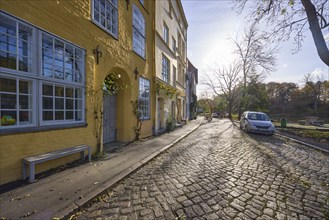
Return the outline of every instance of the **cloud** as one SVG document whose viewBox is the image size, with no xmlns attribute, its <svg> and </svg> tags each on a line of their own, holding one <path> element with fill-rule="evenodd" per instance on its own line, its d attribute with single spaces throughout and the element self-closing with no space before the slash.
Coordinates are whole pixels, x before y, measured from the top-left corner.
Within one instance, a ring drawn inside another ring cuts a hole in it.
<svg viewBox="0 0 329 220">
<path fill-rule="evenodd" d="M 327 77 L 327 74 L 329 77 L 329 68 L 326 69 L 325 67 L 322 68 L 318 67 L 314 69 L 311 73 L 313 75 L 317 77 L 325 77 L 323 78 Z"/>
<path fill-rule="evenodd" d="M 329 43 L 329 34 L 328 32 L 325 36 L 324 34 L 324 38 L 327 43 Z"/>
<path fill-rule="evenodd" d="M 286 63 L 281 66 L 284 68 L 288 66 L 288 63 Z"/>
</svg>

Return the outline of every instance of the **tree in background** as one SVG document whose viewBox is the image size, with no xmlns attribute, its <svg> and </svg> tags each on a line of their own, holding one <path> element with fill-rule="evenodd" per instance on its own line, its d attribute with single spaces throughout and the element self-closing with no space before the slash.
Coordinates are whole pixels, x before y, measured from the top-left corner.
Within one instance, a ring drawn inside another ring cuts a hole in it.
<svg viewBox="0 0 329 220">
<path fill-rule="evenodd" d="M 246 104 L 249 104 L 245 107 L 249 110 L 265 112 L 268 112 L 270 104 L 269 97 L 266 90 L 266 86 L 263 82 L 262 84 L 256 76 L 255 78 L 251 79 L 250 83 L 248 84 L 246 93 L 248 94 L 246 98 L 247 100 Z"/>
<path fill-rule="evenodd" d="M 319 76 L 316 77 L 316 80 L 314 79 L 315 77 L 314 75 L 309 73 L 310 74 L 305 75 L 304 78 L 305 86 L 305 90 L 309 90 L 310 92 L 311 99 L 313 103 L 314 112 L 317 113 L 318 111 L 318 103 L 320 99 L 321 91 L 322 91 L 323 83 Z"/>
<path fill-rule="evenodd" d="M 242 72 L 243 78 L 243 84 L 242 95 L 238 113 L 239 113 L 239 119 L 243 110 L 247 110 L 248 103 L 246 98 L 247 96 L 246 92 L 247 88 L 247 85 L 251 78 L 255 79 L 259 79 L 274 71 L 277 63 L 276 55 L 277 51 L 277 48 L 269 43 L 268 37 L 259 31 L 256 25 L 256 23 L 252 23 L 249 27 L 245 29 L 244 33 L 241 38 L 238 38 L 233 41 L 236 48 L 235 52 L 238 56 L 238 61 L 239 68 Z"/>
<path fill-rule="evenodd" d="M 221 96 L 218 96 L 214 98 L 215 106 L 215 111 L 219 113 L 220 116 L 224 116 L 224 113 L 227 111 L 228 105 L 227 101 L 223 95 L 219 95 Z"/>
<path fill-rule="evenodd" d="M 328 33 L 329 21 L 329 0 L 266 0 L 268 1 L 260 0 L 235 0 L 235 6 L 240 14 L 246 7 L 250 8 L 250 13 L 248 16 L 253 24 L 256 21 L 265 21 L 267 27 L 271 27 L 268 35 L 278 41 L 287 40 L 292 36 L 296 44 L 295 52 L 297 52 L 301 48 L 305 31 L 310 30 L 317 50 L 318 55 L 323 62 L 329 67 L 329 51 L 325 41 L 324 35 Z M 305 24 L 309 23 L 309 27 Z"/>
<path fill-rule="evenodd" d="M 299 88 L 298 87 L 295 83 L 287 83 L 285 82 L 281 83 L 275 82 L 271 82 L 267 84 L 267 92 L 271 106 L 270 110 L 274 111 L 283 115 L 285 115 L 287 111 L 288 107 L 288 105 L 292 100 L 295 93 Z"/>
<path fill-rule="evenodd" d="M 303 85 L 299 87 L 297 84 L 284 82 L 283 83 L 275 82 L 271 82 L 266 84 L 266 91 L 269 97 L 270 105 L 270 114 L 279 117 L 288 117 L 291 119 L 304 119 L 309 116 L 313 116 L 328 120 L 329 118 L 329 105 L 328 100 L 329 86 L 327 82 L 320 79 L 316 81 L 314 76 L 313 78 L 308 75 L 304 79 L 304 81 L 307 77 L 308 82 Z M 317 90 L 317 86 L 321 84 L 321 88 Z"/>
<path fill-rule="evenodd" d="M 239 75 L 240 71 L 240 67 L 237 63 L 233 62 L 229 67 L 218 67 L 214 69 L 211 69 L 211 74 L 206 74 L 205 79 L 202 80 L 202 84 L 206 85 L 209 89 L 211 89 L 216 96 L 221 96 L 225 98 L 227 102 L 228 108 L 228 117 L 231 118 L 232 116 L 232 110 L 234 106 L 237 102 L 239 98 L 240 93 L 239 95 L 238 89 L 240 84 L 240 77 Z"/>
</svg>

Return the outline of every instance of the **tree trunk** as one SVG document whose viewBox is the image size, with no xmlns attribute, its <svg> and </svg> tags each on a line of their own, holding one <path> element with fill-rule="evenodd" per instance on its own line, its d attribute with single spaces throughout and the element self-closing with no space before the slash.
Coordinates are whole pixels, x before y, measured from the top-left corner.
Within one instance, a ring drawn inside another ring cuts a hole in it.
<svg viewBox="0 0 329 220">
<path fill-rule="evenodd" d="M 302 3 L 305 9 L 307 15 L 308 21 L 314 42 L 319 56 L 322 61 L 328 66 L 329 66 L 329 50 L 327 46 L 322 32 L 319 23 L 317 16 L 316 8 L 315 7 L 310 0 L 302 0 Z"/>
</svg>

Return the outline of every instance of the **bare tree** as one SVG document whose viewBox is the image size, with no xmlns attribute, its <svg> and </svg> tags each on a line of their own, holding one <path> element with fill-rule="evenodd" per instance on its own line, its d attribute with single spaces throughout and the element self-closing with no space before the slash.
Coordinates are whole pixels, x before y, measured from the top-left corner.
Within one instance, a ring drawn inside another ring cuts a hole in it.
<svg viewBox="0 0 329 220">
<path fill-rule="evenodd" d="M 297 52 L 301 48 L 305 31 L 310 30 L 317 50 L 318 55 L 325 64 L 329 66 L 329 51 L 324 36 L 328 32 L 329 22 L 329 0 L 266 0 L 268 1 L 260 0 L 235 0 L 235 7 L 240 14 L 246 7 L 250 6 L 251 11 L 248 17 L 252 19 L 252 22 L 264 20 L 267 26 L 272 28 L 269 32 L 270 36 L 274 36 L 278 41 L 287 40 L 292 36 L 293 36 L 296 46 L 295 51 Z M 308 22 L 309 27 L 306 26 Z"/>
<path fill-rule="evenodd" d="M 233 117 L 232 116 L 232 110 L 234 105 L 239 97 L 239 92 L 237 92 L 241 81 L 240 80 L 240 66 L 235 62 L 233 63 L 227 67 L 221 67 L 223 68 L 218 67 L 215 69 L 211 69 L 211 75 L 207 73 L 205 79 L 201 82 L 205 85 L 210 89 L 218 96 L 222 96 L 227 100 L 228 104 L 228 110 L 229 118 Z"/>
<path fill-rule="evenodd" d="M 239 39 L 233 39 L 236 48 L 235 52 L 238 56 L 240 61 L 239 64 L 241 68 L 243 75 L 243 82 L 242 99 L 240 103 L 239 112 L 239 118 L 242 112 L 241 110 L 247 106 L 246 99 L 246 91 L 248 79 L 253 78 L 261 78 L 261 76 L 264 76 L 269 73 L 274 71 L 277 63 L 276 55 L 277 49 L 275 45 L 271 46 L 268 41 L 268 37 L 257 29 L 256 23 L 252 23 L 244 32 L 244 35 Z"/>
<path fill-rule="evenodd" d="M 318 102 L 320 98 L 321 93 L 323 84 L 321 78 L 318 76 L 316 80 L 314 80 L 314 75 L 310 73 L 306 75 L 305 74 L 304 81 L 305 82 L 307 87 L 309 87 L 312 93 L 313 105 L 313 107 L 316 114 L 318 111 Z"/>
</svg>

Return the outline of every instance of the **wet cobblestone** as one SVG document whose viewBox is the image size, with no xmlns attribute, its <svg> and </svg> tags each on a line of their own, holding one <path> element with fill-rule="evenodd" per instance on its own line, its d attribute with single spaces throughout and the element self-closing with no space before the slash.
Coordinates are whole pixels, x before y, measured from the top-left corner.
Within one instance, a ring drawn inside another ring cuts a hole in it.
<svg viewBox="0 0 329 220">
<path fill-rule="evenodd" d="M 329 155 L 286 140 L 275 136 L 271 137 L 262 135 L 247 134 L 241 131 L 229 121 L 225 120 L 215 120 L 202 126 L 188 137 L 158 157 L 100 197 L 88 207 L 84 207 L 81 211 L 75 214 L 76 219 L 203 219 L 329 219 Z"/>
</svg>

